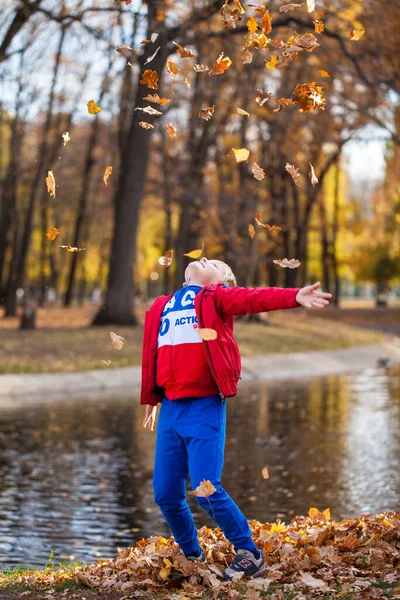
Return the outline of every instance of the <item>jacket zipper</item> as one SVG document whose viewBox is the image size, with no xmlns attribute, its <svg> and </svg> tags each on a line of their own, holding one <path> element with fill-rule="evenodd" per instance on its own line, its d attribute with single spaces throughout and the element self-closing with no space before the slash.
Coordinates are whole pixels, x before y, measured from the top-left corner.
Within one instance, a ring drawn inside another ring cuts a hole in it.
<svg viewBox="0 0 400 600">
<path fill-rule="evenodd" d="M 219 395 L 221 398 L 223 403 L 225 401 L 225 397 L 220 388 L 215 375 L 215 372 L 211 363 L 209 355 L 209 350 L 207 344 L 207 342 L 203 340 L 203 346 L 205 350 L 205 354 L 209 367 L 219 391 Z M 203 298 L 204 297 L 201 297 L 201 301 L 199 304 L 199 326 L 203 327 L 203 324 L 201 316 L 201 305 Z M 203 294 L 204 296 L 204 291 Z"/>
</svg>

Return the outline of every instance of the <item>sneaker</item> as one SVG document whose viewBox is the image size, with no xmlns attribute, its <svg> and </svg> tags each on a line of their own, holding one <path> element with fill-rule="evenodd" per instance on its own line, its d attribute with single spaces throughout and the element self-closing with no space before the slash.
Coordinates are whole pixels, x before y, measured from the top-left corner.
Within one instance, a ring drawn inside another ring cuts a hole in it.
<svg viewBox="0 0 400 600">
<path fill-rule="evenodd" d="M 238 572 L 243 572 L 246 577 L 254 578 L 260 576 L 266 569 L 263 553 L 260 551 L 261 556 L 258 560 L 253 553 L 245 549 L 238 549 L 237 553 L 228 569 L 223 572 L 223 576 L 225 580 L 233 580 Z"/>
<path fill-rule="evenodd" d="M 205 563 L 207 562 L 205 553 L 203 549 L 204 548 L 201 548 L 201 552 L 199 556 L 190 555 L 190 556 L 185 555 L 188 560 L 191 560 L 200 562 Z"/>
</svg>

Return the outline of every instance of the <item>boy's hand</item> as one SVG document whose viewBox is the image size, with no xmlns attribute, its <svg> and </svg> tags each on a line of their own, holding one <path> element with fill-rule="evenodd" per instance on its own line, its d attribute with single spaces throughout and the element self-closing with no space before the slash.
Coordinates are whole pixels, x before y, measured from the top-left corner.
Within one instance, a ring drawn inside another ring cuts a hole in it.
<svg viewBox="0 0 400 600">
<path fill-rule="evenodd" d="M 156 418 L 157 408 L 157 406 L 146 405 L 146 412 L 145 417 L 143 422 L 143 426 L 144 428 L 148 427 L 152 432 L 154 430 L 154 426 Z"/>
<path fill-rule="evenodd" d="M 296 301 L 300 304 L 305 307 L 311 307 L 322 308 L 330 304 L 328 298 L 332 298 L 332 294 L 325 292 L 320 291 L 316 291 L 320 286 L 320 282 L 316 282 L 318 283 L 301 288 L 298 292 L 296 296 Z"/>
</svg>

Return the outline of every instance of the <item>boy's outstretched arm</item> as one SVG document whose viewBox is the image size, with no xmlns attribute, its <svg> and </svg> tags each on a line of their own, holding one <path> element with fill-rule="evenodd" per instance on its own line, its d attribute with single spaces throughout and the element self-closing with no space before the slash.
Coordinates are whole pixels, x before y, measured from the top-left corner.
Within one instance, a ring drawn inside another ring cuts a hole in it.
<svg viewBox="0 0 400 600">
<path fill-rule="evenodd" d="M 229 288 L 217 287 L 215 298 L 217 309 L 225 316 L 236 316 L 248 314 L 254 314 L 276 310 L 295 308 L 300 306 L 322 308 L 330 303 L 328 299 L 332 297 L 331 293 L 326 293 L 321 291 L 317 291 L 320 286 L 319 281 L 315 284 L 301 288 L 280 288 L 276 287 L 260 288 L 243 288 L 239 287 Z"/>
</svg>

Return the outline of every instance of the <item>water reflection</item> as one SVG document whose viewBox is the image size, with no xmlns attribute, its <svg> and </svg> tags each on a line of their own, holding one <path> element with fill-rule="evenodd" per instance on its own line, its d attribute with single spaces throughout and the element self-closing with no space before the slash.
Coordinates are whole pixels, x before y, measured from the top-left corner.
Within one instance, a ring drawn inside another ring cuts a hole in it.
<svg viewBox="0 0 400 600">
<path fill-rule="evenodd" d="M 170 535 L 158 507 L 153 503 L 152 476 L 155 436 L 142 428 L 143 409 L 135 397 L 104 400 L 97 399 L 60 401 L 0 412 L 0 568 L 17 564 L 44 565 L 52 549 L 55 561 L 72 560 L 92 562 L 101 556 L 112 557 L 118 549 L 150 535 Z M 223 484 L 249 520 L 272 521 L 278 517 L 287 521 L 296 514 L 306 514 L 310 505 L 323 509 L 329 506 L 334 519 L 400 508 L 400 480 L 398 472 L 400 453 L 400 418 L 399 369 L 376 369 L 353 375 L 330 376 L 306 380 L 242 386 L 240 396 L 228 400 L 228 421 Z M 216 525 L 199 507 L 192 495 L 187 497 L 198 527 Z M 266 464 L 271 478 L 264 480 L 260 472 Z"/>
</svg>

